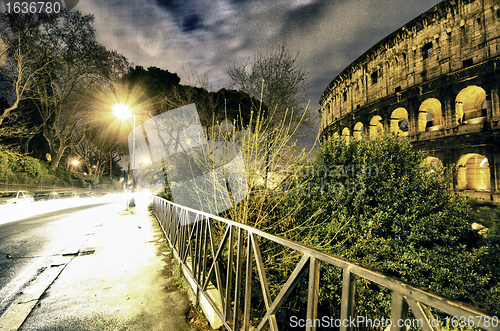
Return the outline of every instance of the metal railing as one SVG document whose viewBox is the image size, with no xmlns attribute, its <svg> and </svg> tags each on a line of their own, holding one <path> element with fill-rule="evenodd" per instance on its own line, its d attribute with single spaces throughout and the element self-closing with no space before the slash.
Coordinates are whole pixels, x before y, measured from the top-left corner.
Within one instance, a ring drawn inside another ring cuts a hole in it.
<svg viewBox="0 0 500 331">
<path fill-rule="evenodd" d="M 174 253 L 194 285 L 197 298 L 201 295 L 210 305 L 228 330 L 250 330 L 250 319 L 253 271 L 258 274 L 259 286 L 262 291 L 265 309 L 257 325 L 253 325 L 257 331 L 265 329 L 278 330 L 276 314 L 294 288 L 306 275 L 308 284 L 306 321 L 317 321 L 319 282 L 321 265 L 325 264 L 343 269 L 340 319 L 336 319 L 337 327 L 343 331 L 355 328 L 357 317 L 353 316 L 355 303 L 356 279 L 361 278 L 386 288 L 392 292 L 391 313 L 391 331 L 399 331 L 406 328 L 395 321 L 406 321 L 410 310 L 415 319 L 424 322 L 418 326 L 425 330 L 440 330 L 430 309 L 430 307 L 455 318 L 447 321 L 449 326 L 463 326 L 464 321 L 467 325 L 489 330 L 500 330 L 498 318 L 472 306 L 445 298 L 426 290 L 409 285 L 397 279 L 357 265 L 337 256 L 310 248 L 298 243 L 272 235 L 246 225 L 178 205 L 158 197 L 154 197 L 154 213 Z M 263 238 L 300 253 L 302 257 L 276 297 L 272 299 L 259 244 Z M 214 225 L 222 230 L 220 243 L 215 246 L 214 233 Z M 226 263 L 224 283 L 220 267 L 223 256 L 227 256 Z M 316 330 L 316 323 L 312 322 L 309 326 L 304 326 L 306 330 Z M 211 284 L 211 279 L 215 280 L 215 284 Z"/>
</svg>

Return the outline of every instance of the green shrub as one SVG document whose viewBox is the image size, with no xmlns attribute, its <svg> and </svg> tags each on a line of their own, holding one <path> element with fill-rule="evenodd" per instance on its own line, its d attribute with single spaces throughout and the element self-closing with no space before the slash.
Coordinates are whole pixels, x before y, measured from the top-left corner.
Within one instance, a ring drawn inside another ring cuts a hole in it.
<svg viewBox="0 0 500 331">
<path fill-rule="evenodd" d="M 7 174 L 10 170 L 8 159 L 8 157 L 0 148 L 0 180 L 4 180 Z"/>
<path fill-rule="evenodd" d="M 500 312 L 500 288 L 498 284 L 499 268 L 493 266 L 498 264 L 498 245 L 483 240 L 471 227 L 469 216 L 470 208 L 465 198 L 451 191 L 452 169 L 434 168 L 424 165 L 425 154 L 413 151 L 409 140 L 386 136 L 361 142 L 337 137 L 323 144 L 313 165 L 303 169 L 282 189 L 289 199 L 277 207 L 274 222 L 289 216 L 286 212 L 290 207 L 307 201 L 293 216 L 295 224 L 305 224 L 293 230 L 276 228 L 274 233 L 300 241 L 317 249 L 337 255 L 368 268 L 394 276 L 412 284 L 430 289 L 445 296 L 469 303 L 492 312 Z M 390 294 L 377 286 L 361 281 L 357 285 L 357 314 L 365 316 L 390 316 Z M 332 310 L 340 308 L 340 298 L 331 296 L 332 290 L 341 287 L 341 279 L 337 271 L 323 273 L 322 280 L 327 285 L 322 287 L 320 297 L 323 305 L 328 304 Z"/>
<path fill-rule="evenodd" d="M 20 172 L 26 173 L 30 176 L 33 177 L 46 173 L 44 168 L 41 164 L 40 160 L 37 159 L 32 157 L 26 156 L 24 156 L 19 159 L 19 168 Z"/>
</svg>

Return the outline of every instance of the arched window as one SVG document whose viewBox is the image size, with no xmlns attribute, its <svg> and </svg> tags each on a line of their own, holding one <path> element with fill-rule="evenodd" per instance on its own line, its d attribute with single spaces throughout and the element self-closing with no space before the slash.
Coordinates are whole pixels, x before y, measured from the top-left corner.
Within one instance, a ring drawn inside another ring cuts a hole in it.
<svg viewBox="0 0 500 331">
<path fill-rule="evenodd" d="M 456 125 L 469 124 L 478 124 L 486 121 L 486 110 L 487 106 L 486 99 L 486 91 L 480 87 L 472 85 L 461 90 L 456 97 L 455 103 Z"/>
<path fill-rule="evenodd" d="M 476 153 L 471 153 L 462 156 L 457 163 L 457 190 L 490 191 L 490 172 L 488 159 L 484 156 Z"/>
<path fill-rule="evenodd" d="M 407 110 L 401 107 L 394 110 L 391 115 L 390 124 L 391 133 L 397 136 L 407 136 L 409 131 L 409 127 L 408 114 Z"/>
<path fill-rule="evenodd" d="M 419 109 L 417 130 L 419 133 L 421 132 L 441 130 L 443 128 L 444 120 L 443 118 L 441 104 L 439 100 L 434 98 L 429 98 L 423 101 Z"/>
<path fill-rule="evenodd" d="M 383 135 L 384 131 L 383 124 L 381 123 L 382 117 L 378 116 L 380 115 L 374 115 L 370 121 L 370 128 L 369 133 L 371 138 L 377 137 Z"/>
<path fill-rule="evenodd" d="M 364 126 L 362 122 L 357 122 L 354 128 L 353 133 L 354 138 L 359 141 L 363 141 L 364 139 Z"/>
</svg>

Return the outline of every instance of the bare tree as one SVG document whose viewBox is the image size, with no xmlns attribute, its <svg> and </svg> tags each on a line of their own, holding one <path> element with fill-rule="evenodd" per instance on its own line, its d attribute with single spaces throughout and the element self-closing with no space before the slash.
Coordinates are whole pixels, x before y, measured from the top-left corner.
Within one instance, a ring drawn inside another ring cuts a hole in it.
<svg viewBox="0 0 500 331">
<path fill-rule="evenodd" d="M 110 172 L 112 169 L 112 162 L 119 157 L 120 153 L 118 143 L 111 140 L 101 140 L 96 137 L 98 139 L 93 139 L 89 140 L 87 137 L 80 142 L 73 150 L 84 161 L 84 165 L 87 169 L 87 173 L 94 175 L 96 180 L 103 176 L 106 167 L 110 164 Z"/>
<path fill-rule="evenodd" d="M 309 74 L 302 69 L 297 63 L 298 52 L 295 56 L 289 53 L 284 43 L 281 47 L 266 54 L 257 54 L 252 60 L 248 60 L 246 65 L 230 67 L 228 73 L 237 89 L 247 93 L 252 97 L 261 101 L 265 109 L 264 119 L 267 120 L 269 129 L 275 128 L 286 117 L 291 118 L 295 124 L 300 122 L 304 125 L 311 125 L 308 116 L 304 117 L 302 116 L 305 109 L 305 103 L 302 96 L 308 87 L 308 78 Z"/>
<path fill-rule="evenodd" d="M 52 169 L 56 168 L 67 149 L 77 146 L 84 138 L 84 130 L 76 130 L 79 126 L 83 125 L 82 120 L 92 112 L 92 98 L 103 84 L 108 84 L 124 73 L 128 63 L 124 57 L 113 51 L 109 51 L 97 43 L 92 25 L 93 15 L 83 15 L 76 11 L 69 11 L 56 19 L 44 22 L 39 26 L 40 36 L 39 46 L 46 51 L 46 56 L 51 59 L 50 64 L 42 67 L 33 66 L 40 72 L 33 80 L 30 96 L 37 108 L 42 121 L 42 132 L 49 145 Z"/>
<path fill-rule="evenodd" d="M 16 123 L 15 119 L 14 112 L 18 108 L 21 101 L 26 98 L 26 92 L 30 87 L 38 75 L 50 64 L 52 60 L 45 57 L 38 47 L 38 42 L 39 36 L 37 26 L 48 18 L 31 15 L 26 16 L 16 15 L 9 15 L 5 14 L 0 17 L 0 26 L 2 26 L 0 37 L 0 72 L 2 79 L 2 86 L 7 102 L 0 110 L 0 127 L 6 119 L 14 118 L 9 128 L 0 128 L 0 136 L 25 135 L 33 134 L 33 130 L 29 130 L 20 123 Z"/>
</svg>

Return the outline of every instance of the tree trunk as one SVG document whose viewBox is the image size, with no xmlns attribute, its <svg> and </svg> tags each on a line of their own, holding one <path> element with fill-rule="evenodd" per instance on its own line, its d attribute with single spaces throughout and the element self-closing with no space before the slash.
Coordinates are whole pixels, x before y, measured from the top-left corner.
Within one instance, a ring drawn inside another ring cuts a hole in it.
<svg viewBox="0 0 500 331">
<path fill-rule="evenodd" d="M 68 147 L 66 146 L 60 146 L 60 147 L 52 158 L 51 165 L 51 170 L 53 170 L 54 171 L 58 166 L 66 148 Z"/>
</svg>

